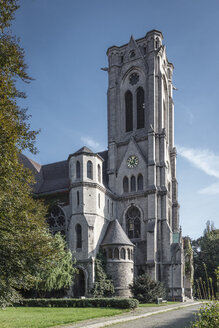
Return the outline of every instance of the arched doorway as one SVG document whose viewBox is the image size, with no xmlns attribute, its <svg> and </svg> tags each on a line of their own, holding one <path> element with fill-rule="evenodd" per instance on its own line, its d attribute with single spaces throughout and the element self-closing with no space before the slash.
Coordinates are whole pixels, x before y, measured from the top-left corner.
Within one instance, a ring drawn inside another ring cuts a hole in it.
<svg viewBox="0 0 219 328">
<path fill-rule="evenodd" d="M 75 276 L 73 287 L 73 291 L 74 297 L 78 297 L 85 296 L 85 275 L 83 270 L 79 268 L 78 267 L 78 272 Z"/>
</svg>

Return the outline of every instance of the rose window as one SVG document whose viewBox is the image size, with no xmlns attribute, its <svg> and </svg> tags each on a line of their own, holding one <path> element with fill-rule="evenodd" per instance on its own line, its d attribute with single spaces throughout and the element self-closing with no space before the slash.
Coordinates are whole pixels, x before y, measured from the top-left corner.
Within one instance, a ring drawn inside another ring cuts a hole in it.
<svg viewBox="0 0 219 328">
<path fill-rule="evenodd" d="M 48 220 L 47 220 L 51 231 L 52 233 L 61 232 L 61 234 L 65 235 L 65 216 L 63 210 L 57 205 L 53 207 L 48 217 Z"/>
</svg>

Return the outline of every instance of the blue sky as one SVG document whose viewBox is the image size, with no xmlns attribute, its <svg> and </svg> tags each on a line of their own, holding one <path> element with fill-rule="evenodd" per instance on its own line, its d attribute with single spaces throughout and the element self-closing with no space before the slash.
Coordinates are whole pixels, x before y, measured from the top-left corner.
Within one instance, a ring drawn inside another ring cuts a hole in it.
<svg viewBox="0 0 219 328">
<path fill-rule="evenodd" d="M 128 42 L 131 35 L 138 39 L 152 29 L 158 29 L 163 33 L 169 61 L 174 64 L 174 84 L 178 91 L 174 91 L 175 115 L 175 143 L 178 149 L 177 168 L 177 175 L 179 186 L 180 220 L 184 234 L 196 238 L 202 234 L 207 220 L 213 220 L 218 228 L 219 222 L 219 144 L 218 140 L 219 122 L 219 91 L 218 87 L 219 65 L 218 55 L 219 51 L 218 33 L 219 29 L 219 0 L 156 0 L 110 0 L 22 0 L 13 25 L 13 30 L 20 39 L 26 53 L 26 61 L 29 67 L 29 73 L 35 80 L 27 85 L 18 86 L 27 93 L 27 99 L 21 102 L 22 107 L 27 107 L 31 116 L 31 128 L 41 130 L 37 143 L 39 153 L 35 156 L 27 154 L 39 163 L 44 164 L 67 159 L 68 155 L 86 144 L 94 151 L 107 149 L 107 73 L 99 69 L 107 65 L 106 49 L 113 45 L 121 45 Z"/>
</svg>

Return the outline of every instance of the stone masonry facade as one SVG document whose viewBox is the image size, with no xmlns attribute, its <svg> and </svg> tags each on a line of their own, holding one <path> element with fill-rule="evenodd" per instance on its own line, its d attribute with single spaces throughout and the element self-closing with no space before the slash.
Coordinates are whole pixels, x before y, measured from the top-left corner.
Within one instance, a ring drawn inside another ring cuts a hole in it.
<svg viewBox="0 0 219 328">
<path fill-rule="evenodd" d="M 69 156 L 67 160 L 42 166 L 24 157 L 24 164 L 34 170 L 37 181 L 35 193 L 38 197 L 43 197 L 49 202 L 51 210 L 48 220 L 52 231 L 60 231 L 66 235 L 69 247 L 76 258 L 79 272 L 74 285 L 70 292 L 71 296 L 90 296 L 95 279 L 94 262 L 101 246 L 105 250 L 107 257 L 107 269 L 113 279 L 117 296 L 130 296 L 129 285 L 138 274 L 147 273 L 154 279 L 164 282 L 168 289 L 170 299 L 184 300 L 184 257 L 181 232 L 179 226 L 179 208 L 177 192 L 176 165 L 176 149 L 174 145 L 174 107 L 172 91 L 173 87 L 172 83 L 173 65 L 167 59 L 162 32 L 155 30 L 147 32 L 145 37 L 136 40 L 131 36 L 129 43 L 121 46 L 112 46 L 107 51 L 109 66 L 103 69 L 108 72 L 107 108 L 108 112 L 108 150 L 96 154 L 85 146 Z"/>
</svg>

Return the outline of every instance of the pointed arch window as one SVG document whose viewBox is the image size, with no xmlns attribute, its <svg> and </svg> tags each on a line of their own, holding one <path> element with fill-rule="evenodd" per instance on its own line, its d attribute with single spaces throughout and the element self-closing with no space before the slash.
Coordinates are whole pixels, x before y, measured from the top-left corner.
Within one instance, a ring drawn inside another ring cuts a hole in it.
<svg viewBox="0 0 219 328">
<path fill-rule="evenodd" d="M 113 248 L 109 248 L 108 251 L 108 258 L 111 259 L 112 259 L 113 256 L 112 249 Z"/>
<path fill-rule="evenodd" d="M 80 195 L 78 190 L 77 192 L 77 206 L 79 206 L 80 202 Z"/>
<path fill-rule="evenodd" d="M 143 190 L 143 178 L 142 174 L 139 174 L 137 180 L 137 188 L 139 191 Z"/>
<path fill-rule="evenodd" d="M 119 250 L 120 249 L 116 248 L 114 250 L 114 257 L 115 259 L 119 259 Z"/>
<path fill-rule="evenodd" d="M 122 248 L 121 251 L 121 259 L 124 259 L 125 261 L 126 257 L 126 253 L 124 248 Z"/>
<path fill-rule="evenodd" d="M 98 206 L 100 209 L 100 193 L 98 193 Z"/>
<path fill-rule="evenodd" d="M 125 193 L 129 192 L 129 181 L 127 177 L 125 176 L 123 179 L 123 192 Z"/>
<path fill-rule="evenodd" d="M 79 179 L 80 179 L 81 175 L 81 170 L 80 163 L 78 160 L 76 163 L 76 178 Z"/>
<path fill-rule="evenodd" d="M 75 228 L 76 234 L 76 248 L 82 248 L 82 229 L 80 224 L 76 224 Z"/>
<path fill-rule="evenodd" d="M 92 179 L 93 179 L 93 165 L 91 161 L 88 161 L 87 164 L 87 178 Z"/>
<path fill-rule="evenodd" d="M 144 123 L 145 117 L 144 113 L 145 105 L 144 95 L 144 91 L 142 87 L 139 87 L 137 90 L 137 129 L 145 128 L 144 127 Z"/>
<path fill-rule="evenodd" d="M 131 179 L 131 192 L 136 191 L 136 180 L 135 176 L 132 176 Z"/>
<path fill-rule="evenodd" d="M 140 212 L 138 208 L 134 206 L 131 206 L 128 210 L 126 214 L 126 227 L 127 233 L 129 238 L 140 238 L 141 232 L 141 231 Z"/>
<path fill-rule="evenodd" d="M 133 98 L 132 93 L 128 90 L 125 94 L 125 112 L 126 116 L 125 120 L 126 124 L 126 132 L 132 131 L 133 129 Z"/>
</svg>

